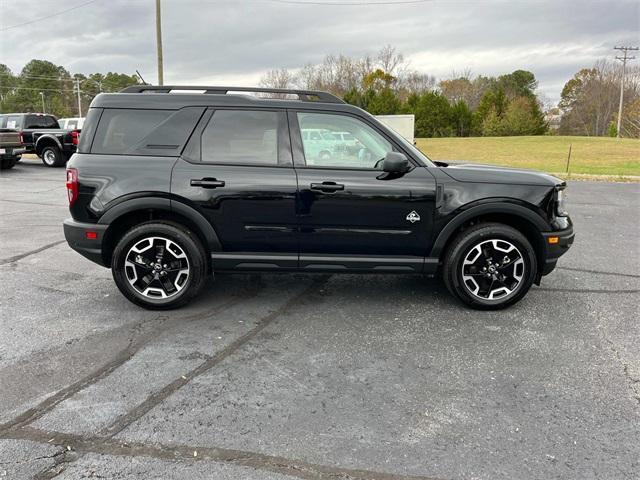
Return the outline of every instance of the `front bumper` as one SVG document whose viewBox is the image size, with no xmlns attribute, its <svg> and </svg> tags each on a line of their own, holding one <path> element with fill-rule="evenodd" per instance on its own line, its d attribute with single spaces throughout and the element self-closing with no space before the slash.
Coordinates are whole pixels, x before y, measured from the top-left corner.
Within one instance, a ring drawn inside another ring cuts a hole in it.
<svg viewBox="0 0 640 480">
<path fill-rule="evenodd" d="M 566 253 L 573 243 L 575 236 L 572 226 L 568 228 L 560 231 L 552 232 L 545 232 L 542 234 L 544 239 L 546 251 L 545 261 L 540 275 L 546 275 L 552 272 L 555 268 L 559 257 Z M 556 238 L 558 239 L 556 243 L 550 243 L 550 239 Z"/>
<path fill-rule="evenodd" d="M 90 260 L 102 266 L 106 266 L 102 254 L 102 241 L 108 225 L 93 224 L 78 222 L 70 218 L 64 220 L 63 225 L 65 237 L 68 243 L 71 248 Z M 87 232 L 95 232 L 95 238 L 87 239 Z"/>
</svg>

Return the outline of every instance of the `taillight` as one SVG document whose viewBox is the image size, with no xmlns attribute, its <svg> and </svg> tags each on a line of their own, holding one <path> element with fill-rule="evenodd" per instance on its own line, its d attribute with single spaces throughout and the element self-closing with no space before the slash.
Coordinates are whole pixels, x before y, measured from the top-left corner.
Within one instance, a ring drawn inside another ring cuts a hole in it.
<svg viewBox="0 0 640 480">
<path fill-rule="evenodd" d="M 20 143 L 22 144 L 26 143 L 24 141 L 24 138 L 22 132 L 20 132 Z"/>
<path fill-rule="evenodd" d="M 80 133 L 77 131 L 72 131 L 71 134 L 72 141 L 73 145 L 78 145 Z"/>
<path fill-rule="evenodd" d="M 70 207 L 74 204 L 78 197 L 78 174 L 77 169 L 73 168 L 67 168 L 66 173 L 66 186 L 68 195 L 69 205 Z"/>
</svg>

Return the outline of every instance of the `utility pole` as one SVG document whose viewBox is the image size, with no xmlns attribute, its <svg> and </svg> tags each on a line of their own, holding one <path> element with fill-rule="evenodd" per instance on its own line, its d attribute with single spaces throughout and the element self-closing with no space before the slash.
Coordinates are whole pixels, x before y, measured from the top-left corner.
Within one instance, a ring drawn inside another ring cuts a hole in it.
<svg viewBox="0 0 640 480">
<path fill-rule="evenodd" d="M 156 29 L 157 51 L 157 57 L 158 79 L 158 85 L 163 85 L 163 61 L 162 42 L 161 19 L 161 7 L 160 0 L 156 0 Z"/>
<path fill-rule="evenodd" d="M 81 118 L 82 116 L 81 98 L 80 85 L 80 79 L 76 78 L 77 97 L 78 103 L 78 117 Z"/>
<path fill-rule="evenodd" d="M 617 125 L 617 138 L 620 138 L 621 132 L 621 126 L 623 106 L 624 85 L 624 81 L 626 72 L 626 65 L 627 61 L 635 59 L 635 55 L 631 57 L 627 55 L 629 51 L 638 51 L 640 47 L 616 46 L 615 45 L 614 50 L 618 50 L 623 52 L 623 56 L 614 57 L 622 62 L 622 72 L 620 86 L 619 110 L 618 114 Z"/>
<path fill-rule="evenodd" d="M 39 92 L 40 96 L 41 96 L 42 104 L 42 113 L 46 113 L 45 105 L 44 92 Z"/>
</svg>

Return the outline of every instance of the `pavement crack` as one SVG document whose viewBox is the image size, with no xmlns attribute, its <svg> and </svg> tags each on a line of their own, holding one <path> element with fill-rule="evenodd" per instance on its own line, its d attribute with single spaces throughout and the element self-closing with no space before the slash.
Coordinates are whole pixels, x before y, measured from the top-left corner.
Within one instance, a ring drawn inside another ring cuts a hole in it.
<svg viewBox="0 0 640 480">
<path fill-rule="evenodd" d="M 129 443 L 99 436 L 71 434 L 41 430 L 29 427 L 12 432 L 11 438 L 26 439 L 36 442 L 53 444 L 66 448 L 65 454 L 56 466 L 48 468 L 37 480 L 52 479 L 64 469 L 63 463 L 70 463 L 83 454 L 93 453 L 103 455 L 152 458 L 160 460 L 191 462 L 211 461 L 219 463 L 248 467 L 256 470 L 265 471 L 311 480 L 444 480 L 420 475 L 406 475 L 375 471 L 346 468 L 311 463 L 300 460 L 254 452 L 216 447 L 208 447 L 189 445 L 148 444 L 135 442 Z M 198 452 L 197 458 L 193 454 L 194 450 Z"/>
<path fill-rule="evenodd" d="M 38 253 L 66 242 L 66 240 L 60 240 L 55 242 L 50 243 L 38 248 L 6 259 L 0 260 L 0 265 L 3 265 L 15 262 L 25 258 L 31 255 Z"/>
<path fill-rule="evenodd" d="M 608 275 L 625 277 L 634 278 L 640 278 L 640 275 L 615 272 L 611 272 L 595 270 L 578 268 L 561 266 L 558 266 L 557 269 L 564 270 L 580 272 L 585 273 L 589 273 L 603 275 Z"/>
<path fill-rule="evenodd" d="M 595 294 L 620 294 L 635 293 L 639 293 L 640 291 L 639 289 L 622 289 L 618 290 L 602 289 L 582 289 L 560 288 L 550 288 L 540 287 L 535 289 L 535 291 L 558 292 L 584 293 Z"/>
<path fill-rule="evenodd" d="M 309 294 L 317 289 L 319 284 L 327 282 L 328 276 L 321 279 L 315 279 L 311 285 L 290 299 L 279 308 L 259 320 L 253 328 L 243 335 L 239 337 L 224 348 L 190 371 L 170 383 L 160 390 L 151 395 L 143 402 L 118 418 L 110 425 L 101 430 L 98 434 L 108 437 L 113 437 L 140 418 L 175 392 L 195 378 L 212 369 L 247 343 L 254 338 L 276 319 Z"/>
<path fill-rule="evenodd" d="M 28 425 L 41 418 L 62 402 L 106 377 L 128 361 L 143 347 L 163 333 L 179 324 L 224 310 L 244 300 L 256 292 L 249 292 L 249 294 L 238 295 L 219 305 L 204 312 L 200 311 L 186 316 L 176 316 L 169 321 L 168 317 L 161 315 L 140 322 L 133 326 L 126 346 L 117 353 L 113 359 L 79 380 L 58 391 L 41 402 L 4 424 L 0 424 L 0 437 L 5 436 L 8 431 L 18 429 Z M 159 323 L 161 328 L 155 328 L 145 335 L 144 326 L 150 323 L 154 324 Z"/>
<path fill-rule="evenodd" d="M 623 359 L 614 342 L 605 336 L 603 338 L 608 345 L 610 349 L 613 353 L 618 362 L 622 365 L 622 372 L 627 382 L 628 387 L 631 391 L 635 399 L 640 403 L 640 379 L 637 379 L 632 376 L 629 370 L 629 366 Z"/>
</svg>

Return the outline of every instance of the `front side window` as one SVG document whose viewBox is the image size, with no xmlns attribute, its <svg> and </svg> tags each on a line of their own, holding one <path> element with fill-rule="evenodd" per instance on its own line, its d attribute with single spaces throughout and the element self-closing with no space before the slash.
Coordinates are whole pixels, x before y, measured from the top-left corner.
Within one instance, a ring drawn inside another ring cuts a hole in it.
<svg viewBox="0 0 640 480">
<path fill-rule="evenodd" d="M 388 152 L 393 150 L 392 144 L 376 131 L 361 120 L 347 115 L 299 112 L 297 115 L 301 133 L 305 159 L 308 166 L 369 169 L 381 168 L 382 161 Z"/>
<path fill-rule="evenodd" d="M 251 164 L 274 165 L 278 164 L 278 144 L 279 132 L 284 126 L 284 116 L 283 112 L 267 111 L 229 110 L 216 110 L 213 114 L 202 134 L 201 141 L 202 162 L 237 164 Z"/>
</svg>

